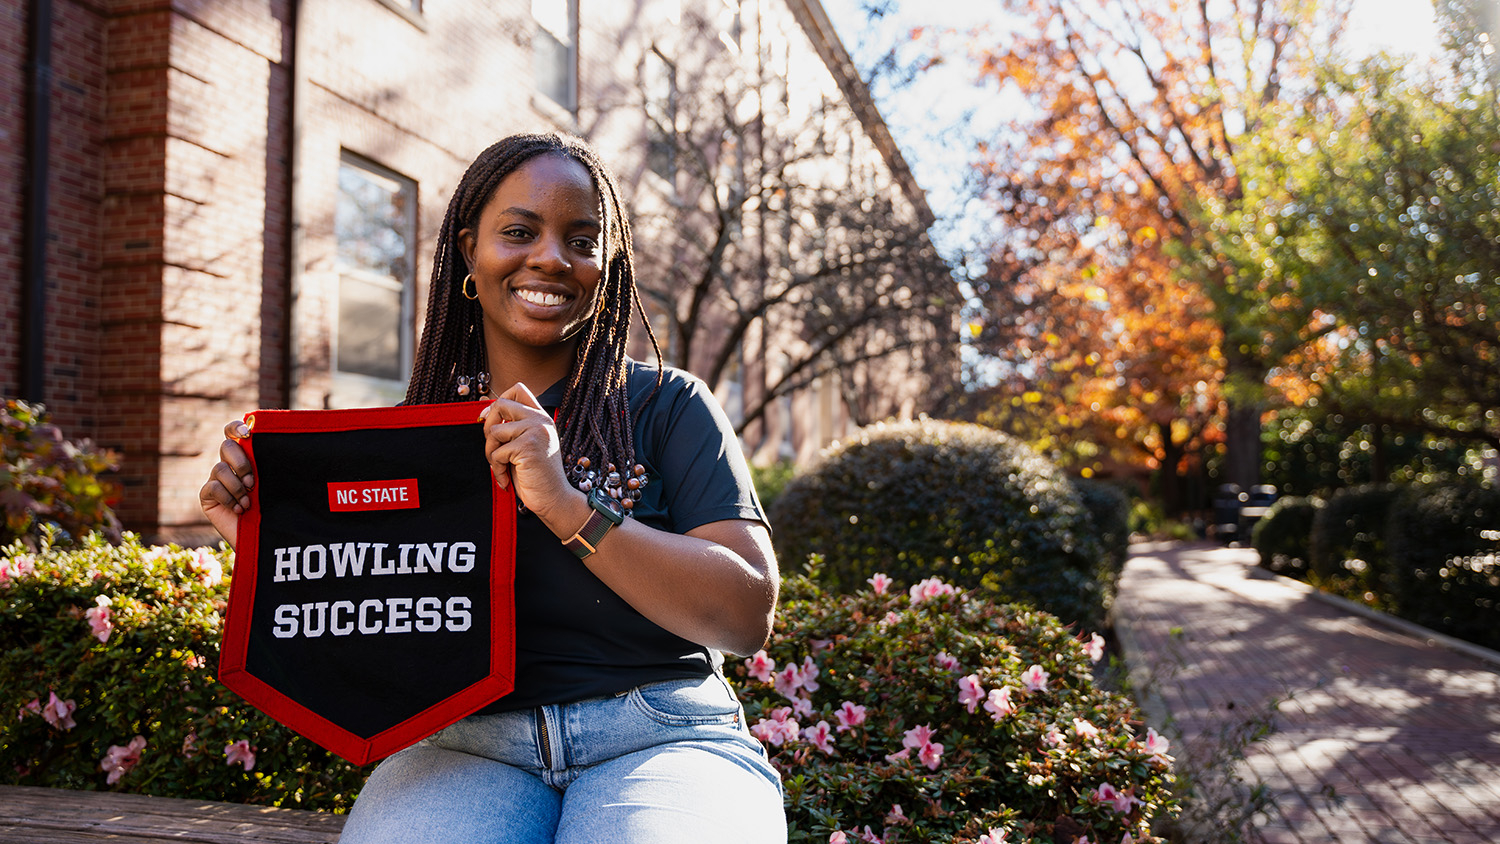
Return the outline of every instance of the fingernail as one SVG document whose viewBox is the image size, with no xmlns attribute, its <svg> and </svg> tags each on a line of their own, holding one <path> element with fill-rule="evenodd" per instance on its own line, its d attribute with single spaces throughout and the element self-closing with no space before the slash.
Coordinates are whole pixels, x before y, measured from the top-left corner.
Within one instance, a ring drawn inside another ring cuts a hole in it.
<svg viewBox="0 0 1500 844">
<path fill-rule="evenodd" d="M 248 488 L 253 488 L 255 480 L 253 475 L 247 475 L 244 480 L 244 485 Z"/>
<path fill-rule="evenodd" d="M 236 432 L 241 437 L 248 437 L 250 433 L 248 426 L 242 422 L 237 424 Z"/>
</svg>

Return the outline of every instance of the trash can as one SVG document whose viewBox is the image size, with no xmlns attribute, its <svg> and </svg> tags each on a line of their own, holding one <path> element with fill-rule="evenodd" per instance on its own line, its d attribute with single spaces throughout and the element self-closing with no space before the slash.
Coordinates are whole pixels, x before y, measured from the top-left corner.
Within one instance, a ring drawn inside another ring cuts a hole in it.
<svg viewBox="0 0 1500 844">
<path fill-rule="evenodd" d="M 1214 538 L 1222 545 L 1229 545 L 1239 538 L 1240 511 L 1246 497 L 1237 484 L 1229 483 L 1219 486 L 1213 501 L 1214 516 L 1211 531 Z"/>
</svg>

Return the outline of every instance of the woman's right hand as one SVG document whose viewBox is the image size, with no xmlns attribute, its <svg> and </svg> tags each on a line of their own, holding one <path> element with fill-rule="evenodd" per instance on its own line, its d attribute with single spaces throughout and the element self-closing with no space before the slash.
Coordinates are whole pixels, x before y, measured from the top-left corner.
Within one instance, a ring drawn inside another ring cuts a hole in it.
<svg viewBox="0 0 1500 844">
<path fill-rule="evenodd" d="M 247 454 L 238 441 L 249 436 L 249 427 L 241 420 L 233 420 L 224 427 L 225 438 L 220 447 L 220 461 L 212 469 L 208 480 L 200 490 L 200 505 L 215 529 L 232 548 L 236 543 L 238 518 L 250 505 L 249 490 L 254 484 L 251 465 Z"/>
</svg>

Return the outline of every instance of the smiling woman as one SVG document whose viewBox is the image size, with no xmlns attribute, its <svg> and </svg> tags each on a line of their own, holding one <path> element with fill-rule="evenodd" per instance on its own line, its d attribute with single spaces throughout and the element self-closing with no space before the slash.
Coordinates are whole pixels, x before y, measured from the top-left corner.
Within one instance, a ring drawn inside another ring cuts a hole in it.
<svg viewBox="0 0 1500 844">
<path fill-rule="evenodd" d="M 704 383 L 677 369 L 632 361 L 624 354 L 633 310 L 644 318 L 635 280 L 630 230 L 614 180 L 590 147 L 574 137 L 519 134 L 480 153 L 456 188 L 439 232 L 426 319 L 406 397 L 408 406 L 469 401 L 484 393 L 485 459 L 496 483 L 513 488 L 522 509 L 516 519 L 515 690 L 382 763 L 362 790 L 343 833 L 343 842 L 778 842 L 786 837 L 781 784 L 722 674 L 723 652 L 754 653 L 768 637 L 779 581 L 764 514 L 729 422 Z M 438 624 L 436 596 L 411 603 L 287 604 L 278 610 L 279 635 L 288 638 L 359 633 L 408 635 Z M 202 492 L 204 511 L 230 542 L 255 480 L 240 438 L 251 433 L 232 422 L 217 465 Z M 443 624 L 464 624 L 468 608 L 444 605 Z M 405 556 L 391 548 L 378 558 L 399 571 Z M 286 573 L 303 573 L 287 548 Z"/>
</svg>

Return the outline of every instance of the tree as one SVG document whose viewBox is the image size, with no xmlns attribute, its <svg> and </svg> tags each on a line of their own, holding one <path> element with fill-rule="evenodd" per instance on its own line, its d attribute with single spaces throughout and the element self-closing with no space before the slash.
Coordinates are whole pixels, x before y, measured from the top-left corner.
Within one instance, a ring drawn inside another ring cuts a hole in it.
<svg viewBox="0 0 1500 844">
<path fill-rule="evenodd" d="M 642 292 L 663 318 L 667 359 L 692 370 L 715 388 L 739 377 L 741 348 L 757 335 L 767 358 L 764 390 L 747 391 L 739 429 L 758 421 L 773 403 L 831 373 L 837 373 L 854 422 L 864 425 L 892 411 L 872 399 L 883 370 L 897 355 L 911 359 L 932 379 L 934 400 L 953 387 L 942 374 L 956 368 L 958 292 L 954 277 L 927 237 L 931 216 L 924 203 L 914 204 L 887 173 L 876 149 L 853 128 L 862 125 L 846 99 L 811 101 L 773 60 L 748 67 L 738 52 L 724 49 L 712 23 L 684 11 L 682 37 L 652 53 L 643 67 L 641 91 L 648 120 L 648 166 L 657 176 L 645 180 L 634 214 L 645 236 L 640 239 Z"/>
<path fill-rule="evenodd" d="M 979 151 L 988 191 L 1010 235 L 994 246 L 989 273 L 977 287 L 990 315 L 982 345 L 1024 375 L 1098 355 L 1104 377 L 1113 369 L 1118 389 L 1100 394 L 1099 406 L 1152 422 L 1163 453 L 1220 423 L 1204 418 L 1223 402 L 1226 478 L 1245 486 L 1257 482 L 1264 381 L 1272 366 L 1257 335 L 1246 332 L 1239 316 L 1252 304 L 1206 208 L 1236 207 L 1242 198 L 1238 142 L 1274 105 L 1311 96 L 1308 67 L 1337 40 L 1345 14 L 1343 6 L 1289 0 L 1161 0 L 1007 0 L 1006 7 L 1019 21 L 1015 31 L 974 45 L 982 74 L 1028 103 L 1005 134 Z M 1045 350 L 1036 340 L 1037 325 L 1078 325 L 1076 330 Z M 1100 291 L 1079 297 L 1069 290 L 1085 280 Z"/>
<path fill-rule="evenodd" d="M 1328 69 L 1326 109 L 1293 112 L 1257 133 L 1244 160 L 1246 202 L 1227 222 L 1242 265 L 1268 267 L 1255 291 L 1260 305 L 1247 313 L 1251 326 L 1288 348 L 1283 376 L 1300 380 L 1306 390 L 1300 401 L 1375 427 L 1500 447 L 1500 155 L 1500 102 L 1493 87 L 1401 70 L 1389 60 L 1377 57 L 1352 70 Z"/>
</svg>

